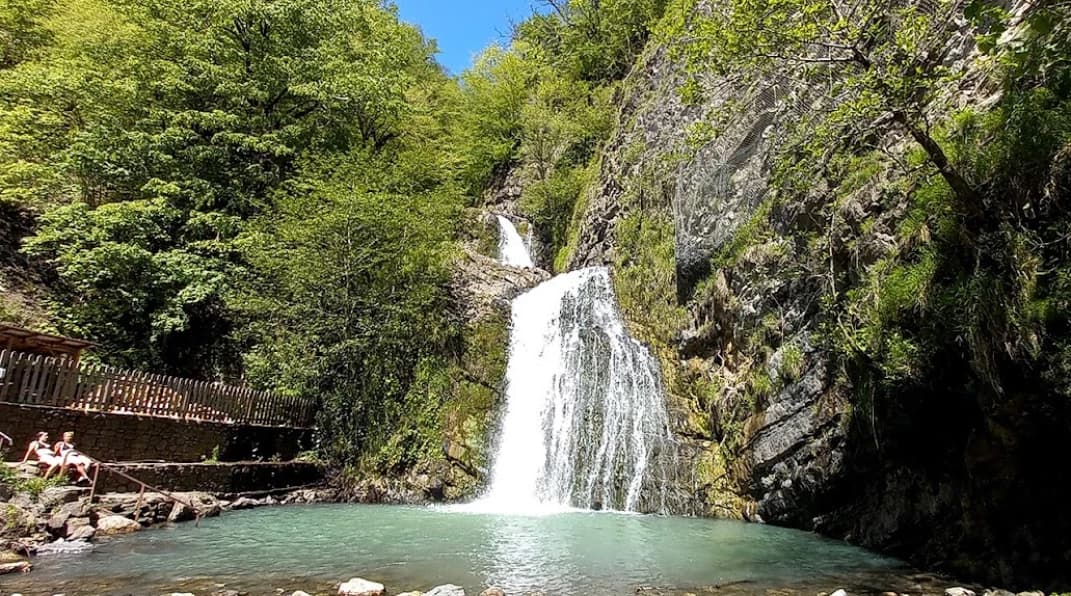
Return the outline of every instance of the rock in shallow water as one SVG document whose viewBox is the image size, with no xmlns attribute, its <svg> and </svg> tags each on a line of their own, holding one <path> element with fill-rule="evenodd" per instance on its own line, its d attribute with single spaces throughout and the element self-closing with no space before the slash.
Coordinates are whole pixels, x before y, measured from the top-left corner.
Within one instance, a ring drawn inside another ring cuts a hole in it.
<svg viewBox="0 0 1071 596">
<path fill-rule="evenodd" d="M 138 522 L 120 515 L 109 515 L 98 519 L 96 529 L 98 534 L 107 536 L 130 533 L 138 530 L 142 527 Z"/>
<path fill-rule="evenodd" d="M 465 590 L 459 586 L 450 584 L 435 587 L 423 596 L 465 596 Z"/>
<path fill-rule="evenodd" d="M 491 586 L 484 590 L 479 596 L 507 596 L 502 588 L 495 586 Z"/>
<path fill-rule="evenodd" d="M 82 540 L 71 540 L 59 539 L 57 541 L 39 546 L 36 550 L 37 554 L 64 554 L 84 552 L 92 549 L 94 545 Z"/>
<path fill-rule="evenodd" d="M 975 592 L 971 590 L 965 588 L 959 587 L 951 587 L 944 590 L 945 596 L 976 596 Z"/>
<path fill-rule="evenodd" d="M 27 572 L 31 570 L 33 566 L 27 561 L 23 560 L 19 561 L 4 563 L 0 563 L 0 575 L 4 575 L 12 573 Z"/>
<path fill-rule="evenodd" d="M 379 583 L 373 582 L 360 578 L 353 578 L 339 587 L 338 595 L 342 596 L 382 596 L 386 593 L 383 585 Z"/>
</svg>

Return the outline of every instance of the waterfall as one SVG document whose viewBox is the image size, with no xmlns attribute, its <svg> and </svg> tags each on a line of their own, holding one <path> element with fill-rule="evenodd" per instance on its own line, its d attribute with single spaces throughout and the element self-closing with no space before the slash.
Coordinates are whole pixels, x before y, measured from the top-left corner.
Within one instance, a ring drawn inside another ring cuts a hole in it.
<svg viewBox="0 0 1071 596">
<path fill-rule="evenodd" d="M 665 493 L 674 454 L 658 367 L 646 348 L 628 336 L 618 311 L 608 270 L 598 266 L 560 275 L 516 298 L 512 304 L 512 326 L 507 373 L 506 406 L 489 492 L 477 505 L 485 509 L 526 512 L 567 508 L 606 509 L 649 512 L 665 510 Z"/>
<path fill-rule="evenodd" d="M 511 221 L 502 215 L 496 215 L 500 228 L 499 253 L 501 262 L 506 265 L 520 267 L 533 268 L 534 264 L 522 239 Z"/>
</svg>

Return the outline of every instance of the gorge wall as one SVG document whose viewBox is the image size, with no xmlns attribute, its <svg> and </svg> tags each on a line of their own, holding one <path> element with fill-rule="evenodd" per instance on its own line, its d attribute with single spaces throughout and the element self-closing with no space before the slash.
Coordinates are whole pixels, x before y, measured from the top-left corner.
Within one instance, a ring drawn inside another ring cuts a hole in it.
<svg viewBox="0 0 1071 596">
<path fill-rule="evenodd" d="M 752 519 L 816 531 L 904 558 L 910 562 L 1008 586 L 1066 586 L 1071 577 L 1071 516 L 1064 507 L 1071 468 L 1065 457 L 1071 406 L 1059 383 L 1042 371 L 1048 354 L 1060 353 L 1067 330 L 1065 298 L 1057 299 L 1062 314 L 1042 325 L 1034 351 L 982 350 L 966 322 L 961 335 L 944 338 L 899 377 L 890 360 L 902 346 L 894 341 L 868 345 L 868 316 L 881 317 L 897 291 L 916 303 L 895 312 L 901 327 L 941 314 L 923 304 L 949 266 L 934 231 L 916 221 L 935 206 L 925 202 L 929 182 L 919 174 L 911 137 L 875 123 L 870 138 L 849 139 L 822 162 L 798 161 L 794 176 L 786 176 L 785 157 L 793 148 L 788 131 L 817 100 L 811 90 L 785 73 L 706 75 L 702 99 L 683 97 L 690 76 L 671 39 L 651 42 L 625 83 L 615 131 L 603 150 L 597 180 L 584 194 L 574 215 L 575 243 L 569 248 L 568 269 L 605 264 L 613 267 L 617 292 L 634 335 L 647 341 L 662 359 L 676 432 L 689 459 L 680 489 L 692 496 L 685 512 Z M 965 29 L 949 42 L 945 66 L 963 71 L 957 87 L 943 90 L 926 110 L 935 127 L 949 123 L 955 114 L 999 112 L 1003 101 L 1001 77 L 974 45 L 973 33 Z M 1057 205 L 1067 205 L 1067 147 L 1052 160 L 1046 216 L 1061 222 Z M 938 255 L 937 275 L 913 286 L 919 254 Z M 993 245 L 978 241 L 977 259 L 1000 251 L 1008 240 L 989 237 Z"/>
</svg>

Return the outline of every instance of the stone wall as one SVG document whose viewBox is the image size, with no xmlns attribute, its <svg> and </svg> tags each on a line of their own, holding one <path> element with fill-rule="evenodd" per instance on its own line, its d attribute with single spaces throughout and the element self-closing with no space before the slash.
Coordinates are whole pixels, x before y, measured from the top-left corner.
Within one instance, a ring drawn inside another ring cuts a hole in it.
<svg viewBox="0 0 1071 596">
<path fill-rule="evenodd" d="M 242 463 L 180 463 L 158 464 L 122 464 L 104 467 L 98 477 L 97 491 L 102 493 L 125 492 L 138 492 L 140 485 L 112 471 L 117 470 L 159 489 L 181 492 L 188 491 L 198 491 L 227 495 L 297 488 L 319 483 L 323 478 L 323 470 L 319 465 L 303 462 L 246 462 Z"/>
<path fill-rule="evenodd" d="M 144 461 L 199 462 L 210 457 L 216 452 L 220 461 L 238 461 L 260 459 L 292 459 L 301 451 L 311 447 L 311 430 L 186 421 L 164 418 L 123 414 L 90 412 L 61 408 L 0 403 L 0 431 L 14 439 L 17 456 L 21 458 L 21 452 L 38 431 L 48 432 L 52 441 L 60 440 L 63 432 L 72 431 L 76 433 L 75 442 L 81 451 L 102 461 Z"/>
</svg>

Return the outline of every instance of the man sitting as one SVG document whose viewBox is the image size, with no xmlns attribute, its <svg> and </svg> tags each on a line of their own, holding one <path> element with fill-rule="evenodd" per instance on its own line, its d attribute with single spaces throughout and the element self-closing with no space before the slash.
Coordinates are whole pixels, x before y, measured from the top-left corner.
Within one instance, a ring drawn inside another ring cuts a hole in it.
<svg viewBox="0 0 1071 596">
<path fill-rule="evenodd" d="M 48 433 L 44 432 L 38 432 L 35 437 L 29 444 L 28 448 L 20 465 L 26 463 L 33 454 L 36 457 L 40 465 L 46 468 L 44 476 L 45 479 L 49 478 L 53 472 L 60 468 L 61 475 L 63 470 L 63 463 L 62 458 L 54 454 L 52 450 L 52 446 L 48 443 Z"/>
</svg>

